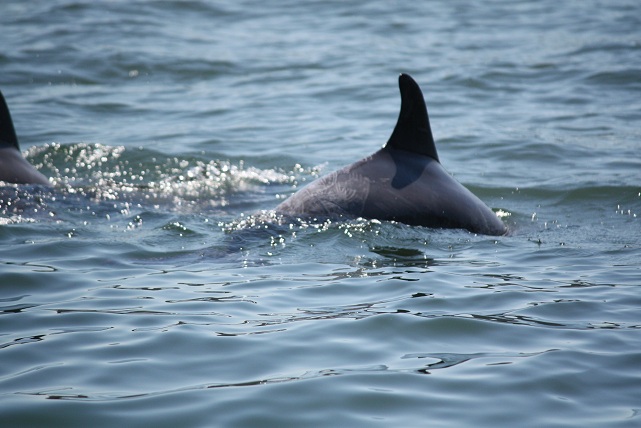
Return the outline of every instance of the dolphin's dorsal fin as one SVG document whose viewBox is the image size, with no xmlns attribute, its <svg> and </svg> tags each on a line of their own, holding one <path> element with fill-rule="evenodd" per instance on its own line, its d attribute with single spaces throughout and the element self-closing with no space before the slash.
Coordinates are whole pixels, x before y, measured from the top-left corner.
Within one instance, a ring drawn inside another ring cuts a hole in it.
<svg viewBox="0 0 641 428">
<path fill-rule="evenodd" d="M 13 147 L 20 151 L 18 141 L 8 107 L 2 94 L 0 91 L 0 148 Z"/>
<path fill-rule="evenodd" d="M 408 151 L 424 155 L 431 157 L 437 161 L 439 160 L 431 130 L 427 110 L 421 89 L 411 76 L 402 73 L 399 77 L 399 87 L 401 95 L 401 107 L 397 123 L 393 132 L 385 146 Z"/>
</svg>

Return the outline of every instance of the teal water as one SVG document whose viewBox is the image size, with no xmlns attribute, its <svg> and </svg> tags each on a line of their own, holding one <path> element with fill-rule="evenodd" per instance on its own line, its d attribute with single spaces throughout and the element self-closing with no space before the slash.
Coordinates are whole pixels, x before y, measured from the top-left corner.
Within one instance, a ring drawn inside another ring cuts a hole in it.
<svg viewBox="0 0 641 428">
<path fill-rule="evenodd" d="M 53 181 L 55 188 L 0 187 L 0 418 L 2 426 L 280 427 L 285 426 L 463 426 L 632 427 L 641 425 L 641 75 L 641 4 L 631 0 L 564 2 L 541 1 L 439 2 L 258 2 L 168 1 L 100 2 L 59 0 L 51 1 L 4 1 L 0 6 L 0 83 L 27 158 Z M 364 220 L 275 226 L 259 222 L 256 216 L 316 177 L 372 153 L 385 143 L 396 121 L 399 105 L 397 74 L 410 73 L 423 88 L 441 160 L 445 168 L 495 210 L 502 210 L 512 234 L 501 238 Z"/>
</svg>

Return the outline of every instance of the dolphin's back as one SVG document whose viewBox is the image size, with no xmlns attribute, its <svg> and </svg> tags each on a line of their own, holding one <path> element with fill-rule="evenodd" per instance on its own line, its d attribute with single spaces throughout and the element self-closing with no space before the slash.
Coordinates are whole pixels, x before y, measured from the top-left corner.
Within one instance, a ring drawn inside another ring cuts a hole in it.
<svg viewBox="0 0 641 428">
<path fill-rule="evenodd" d="M 49 180 L 32 166 L 22 155 L 10 113 L 4 97 L 0 91 L 0 181 L 19 184 L 31 184 L 50 185 Z"/>
<path fill-rule="evenodd" d="M 499 218 L 480 200 L 451 176 L 436 160 L 426 157 L 418 157 L 410 152 L 385 147 L 373 155 L 325 176 L 308 185 L 277 207 L 276 211 L 282 214 L 299 217 L 326 218 L 338 217 L 351 218 L 363 217 L 385 221 L 395 221 L 410 225 L 438 228 L 458 228 L 489 235 L 501 235 L 506 233 L 506 228 Z"/>
<path fill-rule="evenodd" d="M 403 74 L 398 78 L 401 95 L 401 107 L 397 123 L 385 147 L 372 155 L 316 180 L 293 195 L 275 208 L 277 213 L 300 217 L 360 217 L 396 221 L 412 225 L 441 228 L 462 228 L 472 232 L 493 235 L 506 234 L 506 227 L 501 221 L 484 203 L 458 182 L 441 166 L 431 130 L 426 106 L 420 88 L 410 76 Z"/>
</svg>

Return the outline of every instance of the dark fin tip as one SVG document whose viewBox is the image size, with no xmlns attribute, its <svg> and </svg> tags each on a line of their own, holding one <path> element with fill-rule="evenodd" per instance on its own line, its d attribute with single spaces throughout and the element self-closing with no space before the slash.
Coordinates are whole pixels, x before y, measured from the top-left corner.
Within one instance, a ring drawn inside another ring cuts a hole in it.
<svg viewBox="0 0 641 428">
<path fill-rule="evenodd" d="M 2 92 L 0 92 L 0 148 L 13 147 L 20 151 L 17 137 L 15 131 L 9 110 L 4 98 Z"/>
<path fill-rule="evenodd" d="M 386 145 L 388 147 L 404 150 L 424 155 L 431 157 L 437 161 L 439 160 L 431 130 L 427 110 L 421 89 L 411 76 L 402 73 L 399 77 L 399 87 L 401 95 L 401 108 L 396 126 Z"/>
</svg>

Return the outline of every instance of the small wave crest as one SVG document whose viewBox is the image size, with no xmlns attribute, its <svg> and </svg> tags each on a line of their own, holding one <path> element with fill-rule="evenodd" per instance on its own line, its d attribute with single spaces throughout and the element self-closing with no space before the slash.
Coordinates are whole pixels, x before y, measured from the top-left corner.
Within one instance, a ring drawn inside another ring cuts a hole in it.
<svg viewBox="0 0 641 428">
<path fill-rule="evenodd" d="M 274 169 L 263 169 L 245 165 L 244 161 L 214 160 L 205 160 L 198 156 L 170 156 L 142 148 L 133 150 L 120 146 L 80 143 L 66 145 L 51 143 L 29 149 L 25 155 L 39 170 L 49 176 L 54 187 L 66 194 L 82 195 L 98 201 L 130 202 L 158 208 L 183 210 L 190 207 L 196 210 L 227 207 L 238 194 L 250 192 L 260 193 L 266 185 L 291 183 L 293 175 Z"/>
</svg>

